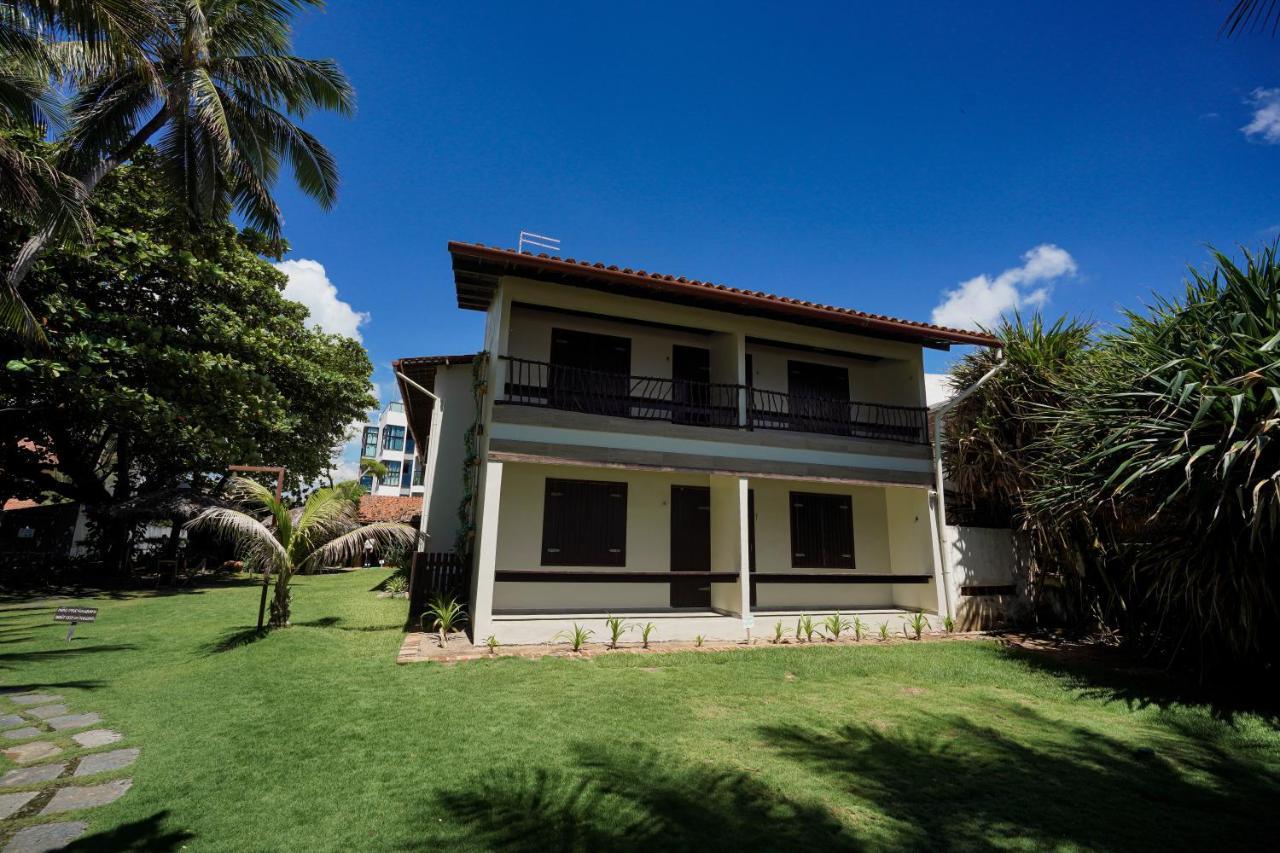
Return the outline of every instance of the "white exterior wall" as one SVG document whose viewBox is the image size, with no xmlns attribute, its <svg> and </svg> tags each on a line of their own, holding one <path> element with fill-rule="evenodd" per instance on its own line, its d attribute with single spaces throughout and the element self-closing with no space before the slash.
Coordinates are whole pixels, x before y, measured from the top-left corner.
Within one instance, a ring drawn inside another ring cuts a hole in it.
<svg viewBox="0 0 1280 853">
<path fill-rule="evenodd" d="M 458 510 L 464 493 L 463 468 L 465 453 L 465 437 L 476 421 L 475 401 L 472 391 L 472 364 L 456 364 L 437 368 L 434 392 L 442 399 L 444 408 L 433 485 L 427 519 L 428 544 L 426 551 L 453 551 L 459 527 Z M 425 458 L 426 447 L 421 449 Z"/>
<path fill-rule="evenodd" d="M 1015 534 L 1010 529 L 951 526 L 945 527 L 945 537 L 951 563 L 953 594 L 957 609 L 956 620 L 961 627 L 968 629 L 986 627 L 1011 615 L 1010 611 L 1027 603 L 1019 595 L 983 596 L 962 596 L 961 589 L 968 586 L 1013 586 L 1020 590 L 1027 571 L 1025 556 L 1018 548 Z"/>
</svg>

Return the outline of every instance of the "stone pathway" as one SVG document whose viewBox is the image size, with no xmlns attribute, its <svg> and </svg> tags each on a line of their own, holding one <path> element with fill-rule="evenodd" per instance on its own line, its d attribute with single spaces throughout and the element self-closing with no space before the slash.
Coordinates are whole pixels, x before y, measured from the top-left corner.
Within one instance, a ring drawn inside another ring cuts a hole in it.
<svg viewBox="0 0 1280 853">
<path fill-rule="evenodd" d="M 132 778 L 118 778 L 96 783 L 86 777 L 118 772 L 133 765 L 139 759 L 141 748 L 128 747 L 81 753 L 118 743 L 125 735 L 108 728 L 90 728 L 103 722 L 98 712 L 76 713 L 59 695 L 33 692 L 0 695 L 0 706 L 6 699 L 18 708 L 0 707 L 0 739 L 15 743 L 3 749 L 4 758 L 18 766 L 0 774 L 0 853 L 39 853 L 63 849 L 87 831 L 88 823 L 78 820 L 56 820 L 31 824 L 33 820 L 107 805 L 125 795 L 132 785 Z"/>
</svg>

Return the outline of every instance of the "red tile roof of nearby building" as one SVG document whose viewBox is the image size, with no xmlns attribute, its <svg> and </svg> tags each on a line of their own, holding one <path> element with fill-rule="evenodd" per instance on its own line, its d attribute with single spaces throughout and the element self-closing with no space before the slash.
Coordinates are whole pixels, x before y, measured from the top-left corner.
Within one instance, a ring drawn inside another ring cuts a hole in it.
<svg viewBox="0 0 1280 853">
<path fill-rule="evenodd" d="M 39 501 L 32 499 L 9 499 L 3 504 L 2 511 L 11 511 L 32 508 L 40 505 Z"/>
<path fill-rule="evenodd" d="M 903 340 L 911 340 L 932 346 L 945 346 L 952 343 L 991 346 L 997 345 L 997 339 L 984 333 L 895 318 L 758 291 L 748 291 L 720 284 L 594 262 L 552 256 L 453 241 L 447 245 L 453 258 L 459 307 L 485 310 L 490 289 L 483 280 L 484 270 L 476 267 L 488 264 L 505 274 L 524 274 L 586 284 L 627 286 L 649 297 L 714 305 L 721 308 L 825 327 L 832 327 Z"/>
<path fill-rule="evenodd" d="M 411 523 L 414 517 L 420 514 L 422 509 L 422 498 L 410 496 L 384 496 L 366 495 L 359 499 L 358 516 L 359 522 L 366 523 L 385 521 Z"/>
</svg>

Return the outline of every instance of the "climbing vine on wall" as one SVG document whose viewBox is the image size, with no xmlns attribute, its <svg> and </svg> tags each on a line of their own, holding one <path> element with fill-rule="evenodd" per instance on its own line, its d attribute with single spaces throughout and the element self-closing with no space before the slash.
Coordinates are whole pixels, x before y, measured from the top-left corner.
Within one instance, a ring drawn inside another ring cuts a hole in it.
<svg viewBox="0 0 1280 853">
<path fill-rule="evenodd" d="M 479 429 L 482 421 L 484 401 L 487 391 L 489 357 L 487 352 L 479 352 L 472 363 L 472 390 L 474 405 L 474 422 L 464 434 L 464 458 L 462 467 L 463 495 L 458 508 L 458 533 L 453 547 L 463 566 L 470 565 L 475 531 L 474 507 L 479 473 Z"/>
</svg>

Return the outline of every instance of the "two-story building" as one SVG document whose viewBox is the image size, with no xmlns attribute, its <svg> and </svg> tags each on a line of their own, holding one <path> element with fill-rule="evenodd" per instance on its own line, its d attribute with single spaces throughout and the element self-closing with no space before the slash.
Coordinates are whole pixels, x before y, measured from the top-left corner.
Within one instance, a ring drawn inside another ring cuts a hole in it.
<svg viewBox="0 0 1280 853">
<path fill-rule="evenodd" d="M 461 243 L 449 243 L 459 308 L 486 312 L 485 340 L 476 355 L 408 358 L 395 362 L 411 433 L 425 447 L 436 404 L 439 455 L 427 491 L 424 523 L 432 552 L 458 547 L 472 568 L 469 608 L 475 641 L 543 642 L 576 621 L 600 632 L 606 614 L 657 623 L 657 639 L 740 639 L 748 626 L 764 634 L 778 618 L 792 626 L 799 612 L 859 614 L 873 629 L 886 620 L 894 631 L 909 611 L 938 612 L 944 601 L 931 499 L 934 478 L 925 395 L 923 348 L 996 344 L 990 336 L 666 275 Z"/>
</svg>

